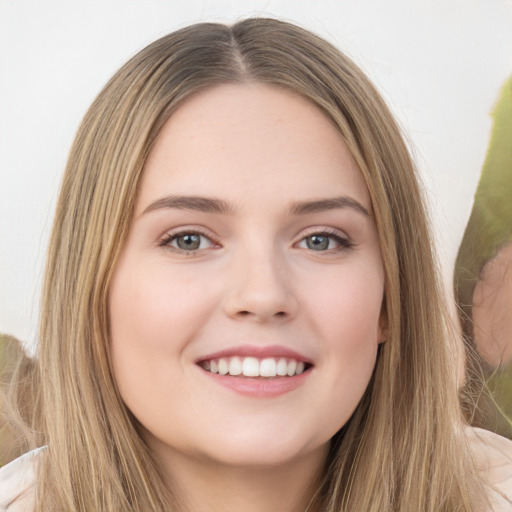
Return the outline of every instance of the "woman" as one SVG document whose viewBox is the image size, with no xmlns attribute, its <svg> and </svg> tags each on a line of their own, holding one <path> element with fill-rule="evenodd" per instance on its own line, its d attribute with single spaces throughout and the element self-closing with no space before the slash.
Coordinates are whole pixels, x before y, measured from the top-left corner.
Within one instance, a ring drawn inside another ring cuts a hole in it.
<svg viewBox="0 0 512 512">
<path fill-rule="evenodd" d="M 397 126 L 377 92 L 356 66 L 326 42 L 295 26 L 274 20 L 250 19 L 231 26 L 201 23 L 157 40 L 127 63 L 106 86 L 86 115 L 71 152 L 58 205 L 46 272 L 39 361 L 42 400 L 40 444 L 48 447 L 8 470 L 20 493 L 20 473 L 37 469 L 36 490 L 24 481 L 25 494 L 12 504 L 22 510 L 184 510 L 433 511 L 508 510 L 497 476 L 477 471 L 497 465 L 506 472 L 501 439 L 464 429 L 457 397 L 457 366 L 450 351 L 452 335 L 438 282 L 423 203 L 414 168 Z M 493 460 L 487 460 L 486 443 L 494 445 Z"/>
</svg>

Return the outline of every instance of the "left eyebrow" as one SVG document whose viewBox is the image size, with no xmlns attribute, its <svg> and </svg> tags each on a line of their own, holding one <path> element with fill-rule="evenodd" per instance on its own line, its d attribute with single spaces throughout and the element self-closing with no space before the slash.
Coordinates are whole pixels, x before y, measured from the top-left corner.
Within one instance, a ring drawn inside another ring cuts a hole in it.
<svg viewBox="0 0 512 512">
<path fill-rule="evenodd" d="M 293 204 L 290 210 L 292 214 L 297 215 L 321 212 L 334 209 L 343 208 L 350 208 L 363 215 L 368 218 L 372 218 L 370 212 L 358 201 L 352 198 L 345 196 L 341 196 L 339 197 L 307 201 L 301 201 Z"/>
</svg>

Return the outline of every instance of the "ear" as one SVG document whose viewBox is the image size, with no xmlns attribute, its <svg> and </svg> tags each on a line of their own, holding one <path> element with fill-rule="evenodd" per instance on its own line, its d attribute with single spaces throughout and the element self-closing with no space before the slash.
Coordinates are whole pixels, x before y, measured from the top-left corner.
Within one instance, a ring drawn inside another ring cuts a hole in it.
<svg viewBox="0 0 512 512">
<path fill-rule="evenodd" d="M 378 344 L 386 342 L 389 334 L 388 321 L 387 309 L 384 300 L 381 310 L 379 319 L 378 330 L 378 335 L 377 340 Z"/>
</svg>

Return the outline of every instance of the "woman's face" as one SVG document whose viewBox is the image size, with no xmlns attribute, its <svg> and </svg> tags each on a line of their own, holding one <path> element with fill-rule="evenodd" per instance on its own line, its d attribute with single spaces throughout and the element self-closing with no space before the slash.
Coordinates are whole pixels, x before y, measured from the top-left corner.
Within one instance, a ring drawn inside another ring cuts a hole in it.
<svg viewBox="0 0 512 512">
<path fill-rule="evenodd" d="M 198 94 L 181 105 L 163 129 L 145 167 L 131 230 L 115 272 L 110 295 L 111 347 L 115 377 L 125 404 L 141 424 L 141 432 L 153 451 L 169 462 L 183 457 L 237 466 L 284 464 L 305 457 L 324 458 L 329 441 L 351 415 L 369 383 L 385 321 L 381 314 L 384 284 L 383 269 L 368 190 L 358 168 L 333 124 L 319 109 L 298 95 L 268 85 L 222 85 Z"/>
</svg>

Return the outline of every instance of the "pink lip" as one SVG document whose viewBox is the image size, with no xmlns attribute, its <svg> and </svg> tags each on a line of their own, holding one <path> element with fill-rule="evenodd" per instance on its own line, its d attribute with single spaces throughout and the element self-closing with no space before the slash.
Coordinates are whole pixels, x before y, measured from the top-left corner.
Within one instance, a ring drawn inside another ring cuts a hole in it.
<svg viewBox="0 0 512 512">
<path fill-rule="evenodd" d="M 311 374 L 311 369 L 306 370 L 304 373 L 292 377 L 258 378 L 231 376 L 211 373 L 199 367 L 203 374 L 214 382 L 220 385 L 228 388 L 242 395 L 259 398 L 269 398 L 279 396 L 294 390 L 300 386 Z"/>
<path fill-rule="evenodd" d="M 272 357 L 278 358 L 280 357 L 299 360 L 307 363 L 311 363 L 311 361 L 300 353 L 285 347 L 277 345 L 264 346 L 246 345 L 239 346 L 236 346 L 203 356 L 196 361 L 196 363 L 203 361 L 237 356 L 244 357 L 255 357 L 260 359 Z"/>
<path fill-rule="evenodd" d="M 311 368 L 307 369 L 304 373 L 291 377 L 257 378 L 223 375 L 211 373 L 203 369 L 198 363 L 198 367 L 203 374 L 213 382 L 230 389 L 241 395 L 260 398 L 269 398 L 278 396 L 294 390 L 300 386 L 311 375 Z M 230 348 L 209 354 L 198 359 L 196 363 L 210 360 L 237 356 L 244 357 L 255 357 L 261 359 L 269 357 L 279 358 L 280 357 L 292 359 L 310 364 L 310 360 L 301 354 L 285 347 L 276 345 L 266 346 L 243 345 Z"/>
</svg>

